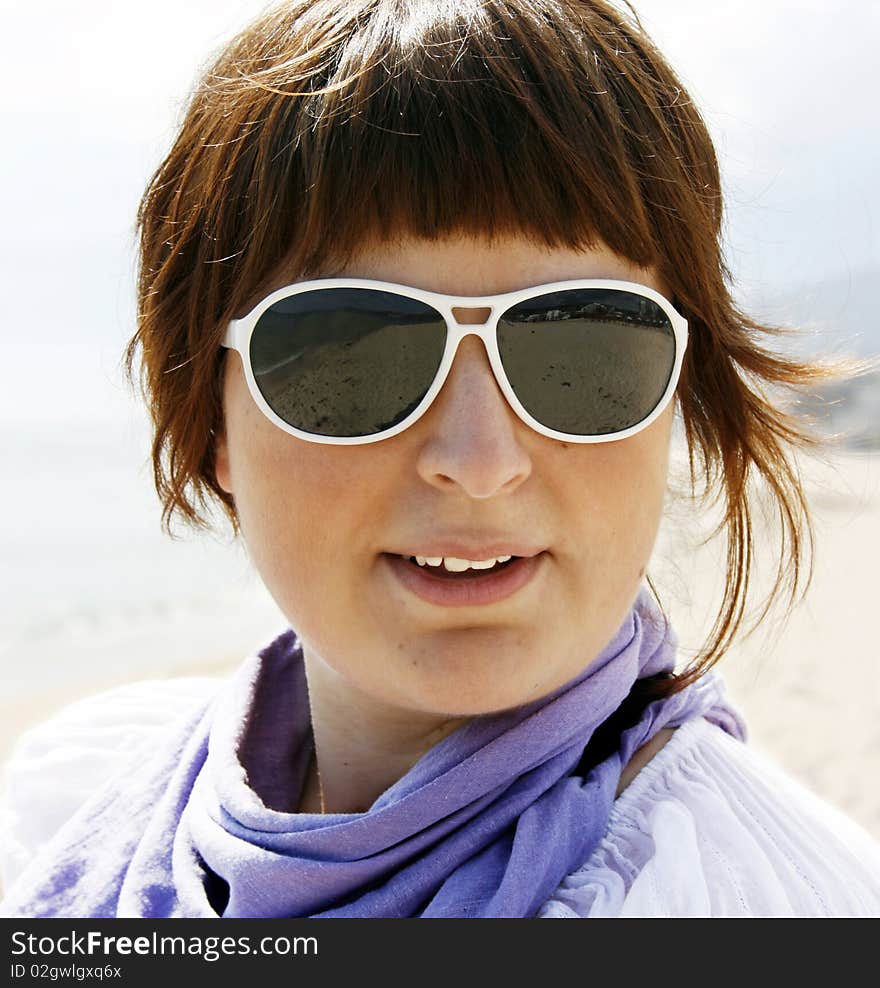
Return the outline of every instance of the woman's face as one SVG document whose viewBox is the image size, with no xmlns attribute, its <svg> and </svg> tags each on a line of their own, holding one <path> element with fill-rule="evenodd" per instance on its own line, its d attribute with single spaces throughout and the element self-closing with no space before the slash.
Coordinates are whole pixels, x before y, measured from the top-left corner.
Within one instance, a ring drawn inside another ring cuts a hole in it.
<svg viewBox="0 0 880 988">
<path fill-rule="evenodd" d="M 323 445 L 297 439 L 272 425 L 250 398 L 238 352 L 229 351 L 224 384 L 225 434 L 218 446 L 217 478 L 234 498 L 248 552 L 271 594 L 302 640 L 308 662 L 321 661 L 348 690 L 394 708 L 455 716 L 489 713 L 537 699 L 575 677 L 596 657 L 623 621 L 641 584 L 658 529 L 664 499 L 673 405 L 642 433 L 603 445 L 566 443 L 538 434 L 517 417 L 500 391 L 481 340 L 471 335 L 463 340 L 443 388 L 423 418 L 393 438 L 357 446 Z M 460 296 L 484 296 L 567 279 L 608 278 L 636 281 L 664 291 L 653 270 L 640 269 L 603 247 L 585 252 L 540 248 L 520 238 L 491 243 L 458 238 L 371 247 L 335 275 L 377 279 Z M 424 546 L 463 541 L 470 545 L 507 545 L 538 553 L 530 580 L 513 593 L 494 602 L 453 606 L 424 599 L 399 577 L 394 555 L 417 555 Z M 456 310 L 459 322 L 484 323 L 488 310 Z"/>
</svg>

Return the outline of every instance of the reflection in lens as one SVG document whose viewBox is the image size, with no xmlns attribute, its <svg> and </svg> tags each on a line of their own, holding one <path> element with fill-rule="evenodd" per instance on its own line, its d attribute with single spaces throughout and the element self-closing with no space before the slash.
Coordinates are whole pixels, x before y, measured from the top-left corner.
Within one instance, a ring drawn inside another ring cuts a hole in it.
<svg viewBox="0 0 880 988">
<path fill-rule="evenodd" d="M 250 358 L 257 385 L 266 402 L 280 418 L 302 431 L 319 435 L 341 437 L 367 436 L 384 431 L 401 422 L 421 403 L 433 380 L 445 349 L 446 327 L 443 317 L 426 303 L 387 292 L 363 288 L 315 289 L 280 300 L 261 315 L 251 337 Z"/>
<path fill-rule="evenodd" d="M 657 303 L 645 297 L 619 289 L 568 289 L 525 300 L 504 313 L 498 323 L 498 343 L 502 363 L 510 384 L 526 411 L 547 428 L 574 435 L 605 435 L 625 430 L 641 422 L 654 410 L 665 393 L 675 362 L 675 336 L 669 317 Z"/>
</svg>

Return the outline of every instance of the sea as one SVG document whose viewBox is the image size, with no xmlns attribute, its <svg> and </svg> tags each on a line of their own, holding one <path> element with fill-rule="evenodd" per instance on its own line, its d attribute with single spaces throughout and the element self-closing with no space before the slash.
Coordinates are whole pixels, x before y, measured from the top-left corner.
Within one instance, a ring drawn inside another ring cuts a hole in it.
<svg viewBox="0 0 880 988">
<path fill-rule="evenodd" d="M 173 539 L 160 530 L 161 508 L 152 486 L 147 415 L 127 392 L 104 348 L 46 346 L 7 348 L 7 370 L 15 360 L 23 378 L 40 385 L 35 389 L 8 380 L 0 410 L 0 447 L 4 478 L 0 499 L 0 675 L 3 685 L 2 707 L 45 692 L 63 694 L 105 684 L 159 676 L 208 673 L 234 665 L 288 625 L 248 560 L 245 547 L 219 525 L 217 535 L 177 533 Z"/>
</svg>

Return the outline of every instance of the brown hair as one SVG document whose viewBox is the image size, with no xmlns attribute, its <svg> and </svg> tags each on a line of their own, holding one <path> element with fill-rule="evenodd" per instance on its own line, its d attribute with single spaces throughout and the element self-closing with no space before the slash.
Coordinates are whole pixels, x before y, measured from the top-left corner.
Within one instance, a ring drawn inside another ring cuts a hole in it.
<svg viewBox="0 0 880 988">
<path fill-rule="evenodd" d="M 781 595 L 791 604 L 809 581 L 810 520 L 792 451 L 814 440 L 780 406 L 779 389 L 803 389 L 829 373 L 817 366 L 773 352 L 765 343 L 779 331 L 750 319 L 733 302 L 721 247 L 722 201 L 717 160 L 704 121 L 671 68 L 643 32 L 636 15 L 599 0 L 294 0 L 268 9 L 220 52 L 193 94 L 176 141 L 148 184 L 139 209 L 138 328 L 124 355 L 130 381 L 138 345 L 142 348 L 141 384 L 154 423 L 153 469 L 167 533 L 175 513 L 196 529 L 212 527 L 203 512 L 218 502 L 239 534 L 233 499 L 216 482 L 213 439 L 222 429 L 223 330 L 283 265 L 307 278 L 344 264 L 365 242 L 403 237 L 524 235 L 540 245 L 588 248 L 600 241 L 641 266 L 655 265 L 690 327 L 690 342 L 678 395 L 690 456 L 691 485 L 697 496 L 721 498 L 729 570 L 719 614 L 704 650 L 674 684 L 676 690 L 699 676 L 722 655 L 743 623 L 753 555 L 754 480 L 768 493 L 781 523 L 777 578 L 761 615 Z"/>
</svg>

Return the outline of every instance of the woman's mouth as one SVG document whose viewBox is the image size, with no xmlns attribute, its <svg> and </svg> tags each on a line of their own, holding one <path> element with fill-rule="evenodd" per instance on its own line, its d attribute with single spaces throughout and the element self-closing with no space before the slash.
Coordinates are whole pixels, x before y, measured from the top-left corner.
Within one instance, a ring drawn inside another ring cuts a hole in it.
<svg viewBox="0 0 880 988">
<path fill-rule="evenodd" d="M 528 557 L 504 556 L 483 568 L 489 561 L 484 561 L 480 568 L 473 568 L 463 560 L 427 560 L 423 566 L 416 558 L 387 553 L 382 553 L 395 577 L 410 591 L 427 602 L 442 606 L 477 606 L 498 602 L 511 596 L 532 581 L 543 561 L 544 552 Z"/>
</svg>

